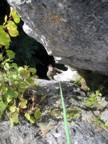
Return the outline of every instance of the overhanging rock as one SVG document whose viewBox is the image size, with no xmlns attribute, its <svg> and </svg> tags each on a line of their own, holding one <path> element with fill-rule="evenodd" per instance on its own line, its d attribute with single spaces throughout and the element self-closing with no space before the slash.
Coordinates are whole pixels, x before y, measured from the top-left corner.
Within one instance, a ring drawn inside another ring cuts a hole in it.
<svg viewBox="0 0 108 144">
<path fill-rule="evenodd" d="M 20 15 L 24 23 L 24 31 L 30 36 L 34 38 L 44 45 L 48 52 L 54 56 L 59 58 L 61 62 L 72 67 L 77 67 L 83 69 L 91 70 L 95 72 L 103 73 L 104 74 L 108 74 L 108 1 L 106 0 L 61 0 L 52 0 L 54 1 L 48 0 L 7 0 L 17 11 Z"/>
</svg>

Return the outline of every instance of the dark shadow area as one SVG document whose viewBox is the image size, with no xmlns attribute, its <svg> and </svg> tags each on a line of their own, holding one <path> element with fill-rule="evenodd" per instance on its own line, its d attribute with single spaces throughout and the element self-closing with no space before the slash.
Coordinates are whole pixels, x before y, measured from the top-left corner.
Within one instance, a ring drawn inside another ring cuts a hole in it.
<svg viewBox="0 0 108 144">
<path fill-rule="evenodd" d="M 2 25 L 3 24 L 5 15 L 8 15 L 10 10 L 10 9 L 9 5 L 6 0 L 0 0 L 0 25 Z"/>
<path fill-rule="evenodd" d="M 15 62 L 20 66 L 28 65 L 28 66 L 36 68 L 38 77 L 44 79 L 48 79 L 46 75 L 48 68 L 46 67 L 50 64 L 55 65 L 55 62 L 53 56 L 49 56 L 46 51 L 43 45 L 38 42 L 32 38 L 30 37 L 26 34 L 24 32 L 22 28 L 23 22 L 21 22 L 18 27 L 19 31 L 19 33 L 20 33 L 18 37 L 14 38 L 12 38 L 11 49 L 16 53 L 15 58 Z"/>
<path fill-rule="evenodd" d="M 102 97 L 106 97 L 105 98 L 108 102 L 108 76 L 103 75 L 98 73 L 87 70 L 78 70 L 78 73 L 83 77 L 86 82 L 86 84 L 90 89 L 90 91 L 94 91 L 95 93 L 96 90 L 100 90 L 102 94 Z"/>
<path fill-rule="evenodd" d="M 38 42 L 34 39 L 30 37 L 24 32 L 22 28 L 23 24 L 23 21 L 22 21 L 18 24 L 18 28 L 19 34 L 17 37 L 11 37 L 11 41 L 12 40 L 10 45 L 10 49 L 14 51 L 15 53 L 15 57 L 14 62 L 18 64 L 19 66 L 23 66 L 26 65 L 31 67 L 36 68 L 37 72 L 37 76 L 42 79 L 48 79 L 46 75 L 48 69 L 48 65 L 51 64 L 51 65 L 60 69 L 64 70 L 68 69 L 62 64 L 55 64 L 55 61 L 53 56 L 49 56 L 43 45 Z M 0 24 L 3 24 L 5 15 L 9 15 L 10 11 L 10 7 L 6 0 L 1 0 L 0 9 Z"/>
<path fill-rule="evenodd" d="M 55 63 L 55 65 L 54 66 L 59 69 L 65 71 L 68 69 L 64 64 Z"/>
<path fill-rule="evenodd" d="M 23 24 L 23 21 L 21 21 L 18 25 L 19 36 L 11 38 L 12 39 L 10 47 L 10 49 L 14 51 L 15 53 L 15 57 L 14 62 L 15 62 L 20 66 L 29 65 L 27 66 L 33 67 L 37 69 L 37 74 L 39 78 L 47 79 L 46 73 L 47 71 L 47 66 L 50 64 L 54 65 L 55 63 L 53 56 L 49 56 L 46 51 L 42 44 L 41 44 L 32 38 L 31 38 L 26 34 L 24 32 L 22 28 Z M 7 15 L 8 16 L 10 12 L 10 7 L 6 0 L 1 0 L 0 5 L 0 24 L 2 25 L 4 21 L 4 17 Z"/>
</svg>

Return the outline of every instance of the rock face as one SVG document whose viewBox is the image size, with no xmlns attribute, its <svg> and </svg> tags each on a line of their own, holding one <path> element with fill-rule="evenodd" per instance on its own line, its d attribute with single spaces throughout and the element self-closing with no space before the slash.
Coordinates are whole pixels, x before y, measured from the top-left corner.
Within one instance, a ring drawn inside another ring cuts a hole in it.
<svg viewBox="0 0 108 144">
<path fill-rule="evenodd" d="M 44 45 L 47 50 L 49 54 L 51 54 L 56 57 L 58 57 L 61 63 L 66 64 L 72 67 L 77 67 L 82 69 L 86 69 L 99 72 L 104 74 L 108 74 L 108 0 L 81 0 L 77 1 L 73 0 L 52 0 L 54 1 L 46 0 L 7 0 L 18 12 L 25 23 L 23 28 L 28 35 L 34 38 Z"/>
<path fill-rule="evenodd" d="M 23 121 L 21 125 L 17 126 L 16 126 L 13 128 L 10 127 L 10 123 L 8 121 L 6 122 L 0 123 L 0 144 L 31 144 L 29 143 L 34 144 L 46 144 L 45 141 L 40 140 L 42 139 L 38 140 L 38 138 L 34 140 L 34 138 L 38 129 L 35 128 L 37 127 L 34 127 L 28 123 Z"/>
<path fill-rule="evenodd" d="M 45 99 L 47 100 L 47 103 L 43 105 L 42 110 L 42 120 L 37 123 L 37 125 L 33 125 L 29 123 L 21 118 L 20 123 L 21 121 L 20 125 L 16 125 L 16 126 L 12 128 L 9 123 L 8 121 L 2 122 L 0 122 L 0 144 L 66 144 L 66 138 L 63 120 L 62 113 L 61 102 L 59 88 L 59 84 L 57 81 L 37 80 L 36 79 L 36 84 L 39 84 L 39 88 L 36 94 L 37 96 L 38 97 L 42 95 L 46 95 Z M 67 109 L 71 107 L 71 111 L 73 107 L 77 107 L 79 112 L 77 114 L 75 109 L 73 109 L 75 115 L 71 115 L 69 122 L 70 130 L 70 135 L 72 140 L 72 144 L 108 144 L 108 133 L 107 129 L 105 130 L 101 128 L 103 127 L 97 127 L 92 123 L 90 122 L 92 117 L 98 113 L 101 115 L 98 110 L 90 111 L 85 111 L 81 103 L 81 100 L 85 97 L 86 97 L 85 93 L 78 87 L 68 82 L 62 82 L 62 87 L 66 105 Z M 107 103 L 105 103 L 103 109 L 107 109 Z M 107 116 L 102 115 L 102 119 L 107 118 L 107 121 L 108 120 Z M 33 90 L 34 95 L 35 94 L 35 90 Z M 67 111 L 67 115 L 68 115 L 68 111 Z"/>
<path fill-rule="evenodd" d="M 66 144 L 66 140 L 64 126 L 63 124 L 58 124 L 58 126 L 57 126 L 45 135 L 45 136 L 41 137 L 37 136 L 36 138 L 36 134 L 38 130 L 39 129 L 35 127 L 29 124 L 30 123 L 23 122 L 23 127 L 22 125 L 18 126 L 13 127 L 15 128 L 10 128 L 9 123 L 10 122 L 4 122 L 0 124 L 0 144 Z M 72 143 L 75 144 L 107 144 L 108 142 L 108 134 L 105 132 L 95 132 L 94 128 L 93 127 L 89 125 L 85 125 L 84 123 L 76 123 L 71 127 L 72 139 Z"/>
<path fill-rule="evenodd" d="M 16 125 L 15 127 L 11 128 L 8 121 L 2 122 L 0 122 L 0 144 L 66 144 L 66 138 L 63 120 L 62 113 L 61 102 L 59 88 L 59 83 L 55 81 L 40 80 L 36 80 L 36 84 L 40 85 L 39 86 L 38 90 L 37 97 L 44 95 L 46 100 L 47 100 L 44 105 L 42 102 L 42 120 L 40 121 L 35 125 L 30 124 L 26 120 L 26 122 L 21 118 L 20 123 L 21 121 L 20 125 Z M 67 82 L 63 82 L 62 85 L 63 92 L 67 109 L 67 114 L 68 116 L 68 109 L 73 110 L 69 112 L 70 114 L 71 112 L 70 117 L 69 123 L 70 129 L 70 135 L 72 140 L 72 144 L 108 144 L 108 130 L 101 127 L 100 126 L 96 127 L 94 123 L 91 123 L 92 116 L 93 118 L 96 113 L 98 113 L 100 117 L 103 110 L 101 109 L 100 111 L 96 110 L 90 111 L 85 111 L 81 102 L 84 97 L 86 97 L 85 93 L 78 87 L 76 86 L 72 83 Z M 108 102 L 105 102 L 103 108 L 104 110 L 108 111 Z M 103 121 L 106 117 L 107 120 L 107 113 L 103 115 Z M 75 107 L 77 107 L 78 111 L 76 111 Z M 35 93 L 34 91 L 33 89 L 33 93 Z M 72 114 L 74 113 L 75 115 Z"/>
</svg>

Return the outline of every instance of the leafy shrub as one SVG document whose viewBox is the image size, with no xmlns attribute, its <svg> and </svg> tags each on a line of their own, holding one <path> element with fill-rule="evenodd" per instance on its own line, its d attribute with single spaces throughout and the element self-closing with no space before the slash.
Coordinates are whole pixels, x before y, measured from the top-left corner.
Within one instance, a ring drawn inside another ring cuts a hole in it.
<svg viewBox="0 0 108 144">
<path fill-rule="evenodd" d="M 98 107 L 101 103 L 101 99 L 102 93 L 101 95 L 101 90 L 98 90 L 94 91 L 89 91 L 88 93 L 88 97 L 84 98 L 83 105 L 87 107 L 94 108 Z"/>
<path fill-rule="evenodd" d="M 14 124 L 15 123 L 19 123 L 19 116 L 22 111 L 27 108 L 28 100 L 24 98 L 24 93 L 26 88 L 34 84 L 33 79 L 35 76 L 36 71 L 34 68 L 30 68 L 27 66 L 22 67 L 18 67 L 16 63 L 13 63 L 13 60 L 15 56 L 15 53 L 11 50 L 9 50 L 10 43 L 11 41 L 11 37 L 15 37 L 19 35 L 19 33 L 17 29 L 17 25 L 20 21 L 20 19 L 18 15 L 15 10 L 14 11 L 12 7 L 10 9 L 10 14 L 9 16 L 5 16 L 3 25 L 0 25 L 0 46 L 1 50 L 0 55 L 0 82 L 1 80 L 0 87 L 0 118 L 2 119 L 5 114 L 8 113 L 8 117 L 10 120 L 12 127 Z M 32 113 L 23 112 L 27 120 L 28 120 L 32 123 L 35 123 L 41 116 L 40 108 L 38 107 L 39 108 L 36 107 Z"/>
</svg>

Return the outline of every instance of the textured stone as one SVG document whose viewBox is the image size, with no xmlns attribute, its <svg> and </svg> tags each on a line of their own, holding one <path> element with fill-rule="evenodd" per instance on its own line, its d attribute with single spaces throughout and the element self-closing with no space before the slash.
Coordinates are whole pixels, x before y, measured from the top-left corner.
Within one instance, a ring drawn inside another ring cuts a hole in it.
<svg viewBox="0 0 108 144">
<path fill-rule="evenodd" d="M 15 127 L 11 128 L 8 121 L 6 122 L 0 122 L 0 144 L 66 144 L 66 137 L 62 113 L 61 102 L 59 86 L 59 82 L 55 81 L 51 81 L 36 79 L 35 83 L 39 86 L 37 90 L 33 89 L 31 95 L 35 95 L 36 93 L 37 98 L 43 96 L 41 95 L 45 96 L 45 100 L 42 104 L 42 109 L 41 107 L 42 115 L 42 120 L 38 122 L 39 123 L 33 125 L 27 122 L 26 122 L 20 118 L 20 125 L 16 125 Z M 62 82 L 62 86 L 66 107 L 68 113 L 68 108 L 76 106 L 79 112 L 79 116 L 75 118 L 72 117 L 69 121 L 70 135 L 72 140 L 72 144 L 108 144 L 108 131 L 99 126 L 97 127 L 93 125 L 90 121 L 91 121 L 91 117 L 95 115 L 95 110 L 91 112 L 86 111 L 83 107 L 81 103 L 82 99 L 87 96 L 86 95 L 83 90 L 76 86 L 72 83 L 68 82 Z M 60 111 L 59 117 L 54 115 L 54 109 Z M 107 118 L 107 112 L 103 117 Z M 108 111 L 106 108 L 105 112 Z"/>
<path fill-rule="evenodd" d="M 26 122 L 22 121 L 21 125 L 16 126 L 12 128 L 11 126 L 10 128 L 10 123 L 7 121 L 3 122 L 1 122 L 0 125 L 0 144 L 31 144 L 29 143 L 34 144 L 47 144 L 44 139 L 44 141 L 40 140 L 42 139 L 35 138 L 36 136 L 36 134 L 38 130 L 38 128 Z"/>
<path fill-rule="evenodd" d="M 101 119 L 106 123 L 108 124 L 108 110 L 105 110 L 101 115 Z"/>
<path fill-rule="evenodd" d="M 108 136 L 107 132 L 96 132 L 94 127 L 93 126 L 86 123 L 81 123 L 77 122 L 77 123 L 72 125 L 70 128 L 70 132 L 71 136 L 72 144 L 106 144 L 108 143 L 108 139 L 107 136 Z M 64 127 L 63 124 L 59 124 L 56 128 L 53 129 L 50 133 L 46 134 L 46 137 L 48 144 L 66 144 L 66 140 Z"/>
<path fill-rule="evenodd" d="M 66 141 L 65 131 L 63 122 L 58 123 L 58 124 L 49 131 L 45 133 L 41 136 L 37 136 L 37 127 L 33 126 L 30 124 L 23 121 L 21 124 L 21 125 L 10 128 L 9 123 L 8 121 L 4 122 L 1 122 L 0 125 L 0 144 L 64 144 L 68 143 Z M 108 144 L 108 133 L 105 131 L 96 131 L 95 127 L 85 122 L 76 122 L 70 126 L 70 131 L 71 139 L 73 144 Z"/>
<path fill-rule="evenodd" d="M 77 1 L 73 0 L 52 0 L 54 1 L 46 0 L 8 0 L 9 3 L 17 10 L 21 17 L 24 21 L 24 29 L 27 34 L 42 43 L 49 53 L 61 60 L 60 62 L 68 65 L 72 67 L 77 67 L 82 69 L 86 69 L 99 72 L 104 74 L 108 74 L 108 0 L 81 0 Z"/>
</svg>

